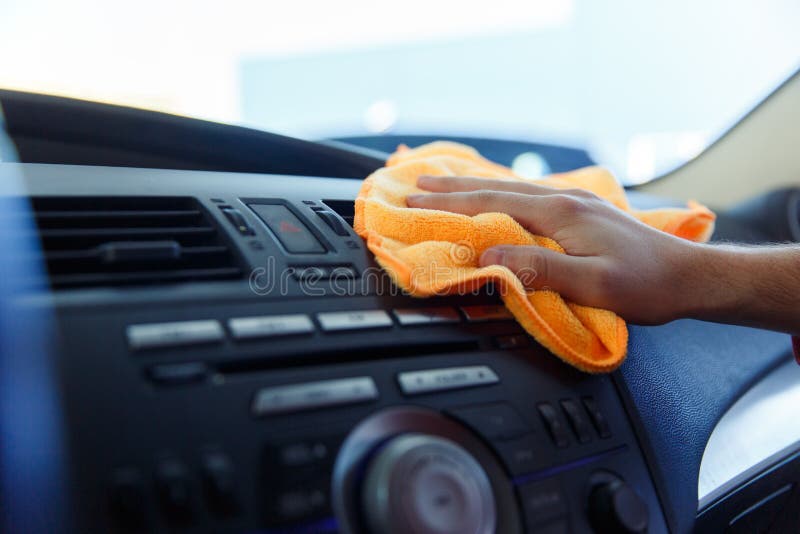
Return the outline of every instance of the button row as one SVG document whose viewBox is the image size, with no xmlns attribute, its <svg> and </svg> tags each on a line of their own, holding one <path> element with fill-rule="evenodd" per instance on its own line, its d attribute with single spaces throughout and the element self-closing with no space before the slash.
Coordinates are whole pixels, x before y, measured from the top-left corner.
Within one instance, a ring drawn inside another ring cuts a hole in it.
<svg viewBox="0 0 800 534">
<path fill-rule="evenodd" d="M 300 521 L 306 521 L 314 517 L 328 513 L 330 506 L 330 475 L 337 452 L 342 440 L 342 436 L 326 436 L 308 439 L 270 444 L 266 449 L 266 459 L 265 466 L 269 476 L 269 482 L 266 490 L 269 522 L 283 525 Z M 283 482 L 275 484 L 279 480 Z"/>
<path fill-rule="evenodd" d="M 371 377 L 363 376 L 286 385 L 263 388 L 257 391 L 251 406 L 252 413 L 256 416 L 275 415 L 322 408 L 363 403 L 375 400 L 379 397 L 377 386 Z M 486 385 L 499 383 L 499 377 L 489 366 L 468 366 L 399 373 L 397 377 L 401 391 L 407 395 L 412 395 Z M 492 419 L 495 424 L 499 418 L 511 421 L 510 412 L 500 413 L 478 411 L 474 413 L 470 407 L 459 412 L 458 417 L 467 420 L 476 421 L 481 418 Z"/>
<path fill-rule="evenodd" d="M 493 403 L 461 407 L 448 410 L 448 415 L 457 419 L 491 443 L 509 473 L 512 477 L 527 474 L 546 468 L 552 460 L 552 451 L 543 451 L 544 440 L 548 438 L 536 433 L 533 427 L 516 410 L 511 404 L 504 402 Z M 538 404 L 536 408 L 544 423 L 550 441 L 560 448 L 570 445 L 569 431 L 566 423 L 561 421 L 564 414 L 579 442 L 584 443 L 592 440 L 591 426 L 576 400 L 566 399 L 560 403 L 563 411 L 563 415 L 551 403 L 545 402 Z M 604 417 L 591 397 L 584 397 L 583 402 L 585 408 L 589 404 L 603 423 L 595 428 L 600 437 L 611 437 L 610 431 Z"/>
<path fill-rule="evenodd" d="M 198 503 L 198 494 L 195 480 L 186 464 L 177 458 L 164 458 L 157 464 L 155 472 L 155 489 L 161 514 L 171 526 L 185 526 L 195 523 Z M 136 530 L 145 530 L 151 519 L 148 509 L 147 487 L 146 479 L 136 467 L 123 467 L 114 471 L 111 478 L 109 500 L 111 513 L 114 519 L 122 528 Z M 240 508 L 237 492 L 237 483 L 233 463 L 228 455 L 219 451 L 208 451 L 201 459 L 201 480 L 206 503 L 213 514 L 219 517 L 228 517 L 236 514 Z"/>
<path fill-rule="evenodd" d="M 129 345 L 132 350 L 139 350 L 197 345 L 223 342 L 225 335 L 224 329 L 218 320 L 201 320 L 129 325 L 126 330 Z M 228 326 L 234 339 L 241 340 L 313 333 L 315 329 L 310 317 L 304 314 L 278 315 L 235 318 L 228 320 Z M 394 323 L 391 316 L 384 310 L 358 310 L 318 313 L 317 318 L 323 331 L 330 332 L 392 327 Z M 400 326 L 410 326 L 461 322 L 461 317 L 455 308 L 443 307 L 393 310 L 393 314 Z M 465 306 L 460 309 L 469 322 L 481 322 L 514 319 L 504 306 Z M 503 336 L 496 341 L 499 348 L 519 348 L 528 344 L 527 336 Z"/>
<path fill-rule="evenodd" d="M 592 397 L 583 397 L 582 401 L 583 409 L 575 399 L 564 399 L 559 402 L 562 410 L 565 415 L 573 434 L 579 443 L 589 443 L 592 439 L 591 425 L 593 426 L 599 437 L 603 439 L 611 437 L 611 432 L 607 420 Z M 571 441 L 567 429 L 557 411 L 550 403 L 544 402 L 537 405 L 537 409 L 554 444 L 560 448 L 567 447 Z"/>
</svg>

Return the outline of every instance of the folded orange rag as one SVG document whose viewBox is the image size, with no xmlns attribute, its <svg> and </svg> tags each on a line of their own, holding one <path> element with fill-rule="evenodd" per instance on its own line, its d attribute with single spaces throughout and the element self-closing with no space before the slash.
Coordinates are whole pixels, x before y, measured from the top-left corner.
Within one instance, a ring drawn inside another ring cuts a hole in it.
<svg viewBox="0 0 800 534">
<path fill-rule="evenodd" d="M 412 149 L 402 146 L 388 159 L 386 166 L 374 172 L 364 182 L 355 203 L 355 231 L 365 239 L 379 263 L 402 289 L 417 297 L 471 292 L 492 281 L 501 294 L 505 304 L 524 328 L 542 345 L 566 362 L 586 372 L 610 372 L 621 364 L 626 355 L 628 334 L 625 322 L 612 312 L 567 302 L 556 293 L 547 290 L 527 291 L 515 274 L 504 266 L 478 267 L 478 260 L 485 249 L 497 245 L 538 245 L 564 253 L 563 249 L 552 239 L 531 234 L 505 213 L 487 213 L 473 216 L 426 209 L 408 208 L 405 201 L 406 195 L 426 193 L 415 186 L 419 175 L 464 176 L 511 180 L 527 180 L 507 168 L 487 160 L 471 147 L 440 141 Z M 556 188 L 585 188 L 652 226 L 680 237 L 696 241 L 706 241 L 713 231 L 715 216 L 710 210 L 691 201 L 687 209 L 663 209 L 640 211 L 631 208 L 622 189 L 609 171 L 599 167 L 589 167 L 570 172 L 552 175 L 534 182 Z"/>
</svg>

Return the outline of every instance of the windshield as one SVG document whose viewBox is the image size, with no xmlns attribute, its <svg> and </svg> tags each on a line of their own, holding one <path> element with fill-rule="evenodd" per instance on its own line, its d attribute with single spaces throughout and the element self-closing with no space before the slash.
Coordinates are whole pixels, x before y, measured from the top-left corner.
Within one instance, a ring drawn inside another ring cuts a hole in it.
<svg viewBox="0 0 800 534">
<path fill-rule="evenodd" d="M 800 66 L 800 2 L 793 0 L 738 1 L 544 0 L 482 2 L 409 0 L 400 3 L 365 0 L 263 2 L 231 0 L 225 2 L 142 0 L 125 4 L 98 0 L 3 0 L 0 15 L 6 23 L 0 41 L 0 87 L 58 94 L 135 106 L 269 130 L 310 139 L 372 133 L 420 133 L 494 137 L 585 147 L 598 162 L 610 166 L 625 183 L 645 182 L 695 156 Z"/>
</svg>

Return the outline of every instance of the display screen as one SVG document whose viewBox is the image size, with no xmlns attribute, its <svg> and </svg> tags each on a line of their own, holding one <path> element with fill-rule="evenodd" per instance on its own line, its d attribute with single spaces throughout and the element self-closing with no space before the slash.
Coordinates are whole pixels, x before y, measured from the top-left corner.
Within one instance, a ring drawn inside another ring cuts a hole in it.
<svg viewBox="0 0 800 534">
<path fill-rule="evenodd" d="M 306 253 L 323 253 L 327 250 L 311 232 L 306 225 L 285 206 L 278 204 L 250 204 L 248 205 L 276 236 L 287 252 L 295 254 Z"/>
</svg>

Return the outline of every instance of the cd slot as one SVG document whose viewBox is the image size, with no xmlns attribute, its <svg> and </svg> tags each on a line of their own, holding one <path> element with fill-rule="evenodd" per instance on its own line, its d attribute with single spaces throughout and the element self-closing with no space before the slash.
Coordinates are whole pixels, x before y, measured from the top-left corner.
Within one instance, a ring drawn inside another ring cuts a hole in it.
<svg viewBox="0 0 800 534">
<path fill-rule="evenodd" d="M 409 344 L 394 346 L 375 346 L 343 350 L 265 357 L 254 356 L 220 362 L 216 366 L 217 373 L 224 375 L 235 375 L 270 370 L 312 365 L 325 365 L 339 363 L 347 363 L 433 355 L 476 351 L 481 348 L 477 340 L 469 341 Z"/>
</svg>

